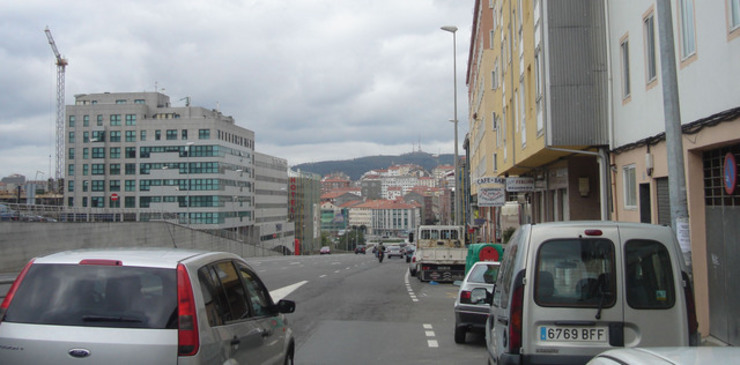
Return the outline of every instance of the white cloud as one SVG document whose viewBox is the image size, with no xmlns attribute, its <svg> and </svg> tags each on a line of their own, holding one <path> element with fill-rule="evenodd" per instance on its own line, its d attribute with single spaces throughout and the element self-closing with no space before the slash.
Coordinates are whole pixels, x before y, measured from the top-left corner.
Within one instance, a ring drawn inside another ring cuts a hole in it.
<svg viewBox="0 0 740 365">
<path fill-rule="evenodd" d="M 467 95 L 464 83 L 473 1 L 451 0 L 377 0 L 371 1 L 299 0 L 288 2 L 265 0 L 111 1 L 28 1 L 0 3 L 0 63 L 6 68 L 0 75 L 0 178 L 17 172 L 32 178 L 38 170 L 49 170 L 49 152 L 54 150 L 55 76 L 54 58 L 42 30 L 49 25 L 61 53 L 69 60 L 66 75 L 66 104 L 73 104 L 75 94 L 102 92 L 154 91 L 155 83 L 176 105 L 189 95 L 193 105 L 214 108 L 234 117 L 238 125 L 255 131 L 257 151 L 288 159 L 290 164 L 409 152 L 419 141 L 428 153 L 452 153 L 452 126 L 445 122 L 453 116 L 451 35 L 438 27 L 455 23 L 460 29 L 457 35 L 458 113 L 460 121 L 460 145 L 466 129 Z"/>
</svg>

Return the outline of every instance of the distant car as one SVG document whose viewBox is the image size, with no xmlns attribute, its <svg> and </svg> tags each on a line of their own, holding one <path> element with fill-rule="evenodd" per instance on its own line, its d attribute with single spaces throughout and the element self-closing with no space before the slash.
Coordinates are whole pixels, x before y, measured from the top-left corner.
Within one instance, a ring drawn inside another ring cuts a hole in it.
<svg viewBox="0 0 740 365">
<path fill-rule="evenodd" d="M 620 365 L 624 364 L 637 365 L 672 365 L 717 364 L 725 364 L 736 363 L 740 357 L 740 348 L 736 347 L 732 347 L 700 346 L 701 347 L 677 347 L 633 348 L 623 348 L 605 351 L 596 356 L 587 363 L 589 365 Z"/>
<path fill-rule="evenodd" d="M 386 254 L 389 259 L 395 256 L 400 257 L 398 258 L 403 258 L 404 254 L 401 251 L 401 250 L 400 246 L 395 245 L 391 245 L 386 248 Z"/>
<path fill-rule="evenodd" d="M 320 253 L 322 255 L 327 254 L 331 254 L 331 251 L 329 246 L 323 246 L 322 248 L 321 246 Z"/>
<path fill-rule="evenodd" d="M 364 245 L 357 245 L 354 251 L 355 254 L 361 254 L 359 253 L 365 254 L 366 252 L 366 246 Z"/>
<path fill-rule="evenodd" d="M 497 278 L 498 270 L 500 266 L 500 262 L 488 261 L 477 261 L 470 269 L 462 282 L 454 282 L 460 286 L 457 298 L 454 304 L 455 323 L 454 332 L 454 338 L 456 343 L 465 343 L 467 332 L 471 331 L 484 332 L 486 327 L 486 322 L 488 318 L 490 310 L 490 304 L 487 303 L 486 298 L 492 296 L 495 282 Z"/>
<path fill-rule="evenodd" d="M 258 359 L 260 363 L 292 363 L 295 347 L 293 333 L 284 314 L 295 311 L 295 303 L 286 299 L 274 304 L 269 292 L 254 270 L 241 257 L 230 253 L 175 249 L 140 248 L 67 251 L 33 259 L 21 271 L 0 307 L 0 335 L 1 363 L 16 364 L 97 363 L 106 364 L 245 363 Z"/>
</svg>

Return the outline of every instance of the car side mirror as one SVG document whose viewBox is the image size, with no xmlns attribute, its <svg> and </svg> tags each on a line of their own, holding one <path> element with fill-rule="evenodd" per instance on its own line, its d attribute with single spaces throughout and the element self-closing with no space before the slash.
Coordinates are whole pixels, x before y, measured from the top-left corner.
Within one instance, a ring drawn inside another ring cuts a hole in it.
<svg viewBox="0 0 740 365">
<path fill-rule="evenodd" d="M 471 291 L 471 296 L 470 300 L 472 304 L 476 304 L 485 303 L 490 305 L 492 302 L 492 295 L 484 288 L 476 288 Z"/>
<path fill-rule="evenodd" d="M 292 313 L 296 310 L 295 309 L 296 306 L 294 301 L 281 299 L 276 305 L 277 309 L 279 313 Z"/>
</svg>

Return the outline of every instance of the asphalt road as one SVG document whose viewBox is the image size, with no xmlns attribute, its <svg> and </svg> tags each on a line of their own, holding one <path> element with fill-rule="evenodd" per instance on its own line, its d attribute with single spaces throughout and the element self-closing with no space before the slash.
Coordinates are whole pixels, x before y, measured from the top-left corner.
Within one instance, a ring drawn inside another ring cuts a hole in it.
<svg viewBox="0 0 740 365">
<path fill-rule="evenodd" d="M 483 335 L 469 334 L 467 345 L 456 344 L 453 337 L 454 329 L 453 303 L 457 294 L 457 287 L 450 284 L 437 284 L 423 283 L 408 274 L 408 266 L 402 258 L 387 259 L 381 264 L 370 254 L 364 255 L 345 254 L 339 255 L 253 259 L 249 261 L 274 295 L 296 301 L 296 312 L 288 316 L 297 341 L 295 364 L 431 364 L 486 363 L 486 353 Z"/>
</svg>

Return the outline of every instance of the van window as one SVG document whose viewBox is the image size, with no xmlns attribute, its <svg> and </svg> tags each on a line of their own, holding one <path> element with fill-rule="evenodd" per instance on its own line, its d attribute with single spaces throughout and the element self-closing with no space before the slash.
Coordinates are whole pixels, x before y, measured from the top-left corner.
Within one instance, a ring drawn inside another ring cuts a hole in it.
<svg viewBox="0 0 740 365">
<path fill-rule="evenodd" d="M 625 270 L 627 291 L 626 295 L 628 306 L 637 309 L 664 309 L 673 307 L 675 300 L 675 293 L 673 272 L 669 253 L 665 246 L 659 242 L 648 240 L 630 240 L 625 245 L 625 258 L 626 266 Z"/>
<path fill-rule="evenodd" d="M 539 249 L 534 272 L 535 276 L 535 302 L 541 306 L 578 307 L 612 307 L 615 303 L 616 283 L 614 245 L 609 239 L 556 239 L 544 242 Z"/>
<path fill-rule="evenodd" d="M 522 234 L 522 229 L 517 229 L 510 239 L 505 251 L 503 260 L 499 269 L 499 273 L 494 293 L 493 305 L 504 309 L 508 308 L 512 280 L 514 275 L 513 271 L 517 261 L 517 255 L 519 251 L 519 241 Z"/>
</svg>

